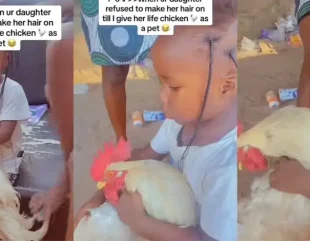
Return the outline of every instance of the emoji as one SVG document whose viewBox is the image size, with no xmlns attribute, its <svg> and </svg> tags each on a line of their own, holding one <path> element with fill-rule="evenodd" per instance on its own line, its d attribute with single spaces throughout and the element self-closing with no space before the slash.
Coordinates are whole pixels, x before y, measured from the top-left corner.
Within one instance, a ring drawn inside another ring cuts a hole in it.
<svg viewBox="0 0 310 241">
<path fill-rule="evenodd" d="M 167 32 L 171 29 L 170 28 L 168 24 L 164 24 L 163 26 L 162 24 L 162 30 L 163 32 Z"/>
<path fill-rule="evenodd" d="M 41 37 L 45 35 L 46 31 L 40 29 L 38 30 L 40 37 Z"/>
<path fill-rule="evenodd" d="M 196 21 L 198 17 L 193 15 L 192 13 L 191 18 L 194 23 Z"/>
<path fill-rule="evenodd" d="M 16 45 L 16 40 L 12 39 L 8 40 L 8 46 L 13 47 L 17 46 Z"/>
</svg>

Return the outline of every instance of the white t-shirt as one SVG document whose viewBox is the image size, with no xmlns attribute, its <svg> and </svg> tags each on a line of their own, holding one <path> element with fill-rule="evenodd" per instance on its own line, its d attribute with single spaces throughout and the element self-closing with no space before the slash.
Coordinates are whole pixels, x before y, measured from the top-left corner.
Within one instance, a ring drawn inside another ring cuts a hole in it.
<svg viewBox="0 0 310 241">
<path fill-rule="evenodd" d="M 16 157 L 18 153 L 21 149 L 22 139 L 22 130 L 21 125 L 30 118 L 30 110 L 26 96 L 22 86 L 18 83 L 8 78 L 7 78 L 4 89 L 3 95 L 0 101 L 0 126 L 2 121 L 18 121 L 11 138 L 11 140 L 1 145 L 0 146 L 0 164 L 4 171 L 8 173 L 18 173 L 18 169 L 21 163 L 21 159 Z M 0 85 L 0 90 L 2 89 L 3 81 Z"/>
<path fill-rule="evenodd" d="M 200 225 L 204 232 L 209 236 L 219 241 L 237 241 L 237 160 L 236 156 L 237 142 L 237 132 L 236 128 L 230 132 L 218 142 L 208 145 L 200 147 L 196 146 L 192 146 L 183 162 L 182 166 L 180 162 L 182 155 L 186 147 L 179 147 L 177 144 L 177 135 L 182 127 L 173 120 L 167 119 L 163 124 L 157 134 L 151 142 L 151 146 L 154 151 L 160 154 L 169 154 L 172 158 L 172 164 L 184 173 L 193 191 L 197 201 L 197 211 L 200 218 Z"/>
</svg>

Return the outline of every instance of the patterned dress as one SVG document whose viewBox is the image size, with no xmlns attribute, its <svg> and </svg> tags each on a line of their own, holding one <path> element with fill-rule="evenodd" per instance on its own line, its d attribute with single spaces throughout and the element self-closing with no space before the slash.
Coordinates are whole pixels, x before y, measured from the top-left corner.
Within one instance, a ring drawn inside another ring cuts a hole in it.
<svg viewBox="0 0 310 241">
<path fill-rule="evenodd" d="M 299 25 L 301 22 L 305 17 L 310 15 L 310 0 L 295 0 L 296 4 L 296 18 L 298 22 Z"/>
<path fill-rule="evenodd" d="M 98 0 L 80 0 L 81 4 L 81 21 L 82 27 L 89 50 L 92 61 L 98 65 L 105 66 L 126 65 L 138 63 L 144 59 L 157 39 L 157 36 L 143 36 L 137 34 L 137 26 L 121 26 L 117 25 L 113 26 L 105 26 L 99 25 L 99 11 Z"/>
</svg>

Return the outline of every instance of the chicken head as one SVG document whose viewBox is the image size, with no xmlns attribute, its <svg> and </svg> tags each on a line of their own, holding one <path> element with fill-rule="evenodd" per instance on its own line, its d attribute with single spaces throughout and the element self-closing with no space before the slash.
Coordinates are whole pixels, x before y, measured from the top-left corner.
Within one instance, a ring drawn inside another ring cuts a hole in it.
<svg viewBox="0 0 310 241">
<path fill-rule="evenodd" d="M 91 175 L 93 179 L 97 182 L 97 187 L 99 190 L 104 188 L 105 197 L 112 205 L 116 205 L 118 201 L 120 193 L 124 189 L 125 185 L 124 181 L 127 173 L 126 171 L 118 171 L 108 170 L 109 166 L 113 163 L 126 161 L 130 158 L 131 154 L 131 149 L 130 144 L 123 139 L 120 139 L 119 143 L 115 146 L 111 143 L 105 145 L 104 151 L 99 151 L 99 154 L 95 158 L 94 162 L 91 169 Z"/>
<path fill-rule="evenodd" d="M 244 146 L 238 147 L 237 156 L 238 154 L 238 165 L 240 172 L 244 166 L 248 171 L 265 171 L 268 167 L 268 163 L 267 159 L 264 154 L 260 151 L 260 149 L 250 145 L 246 145 Z M 239 143 L 239 138 L 243 138 L 242 136 L 244 129 L 243 125 L 240 122 L 238 125 L 238 141 Z"/>
</svg>

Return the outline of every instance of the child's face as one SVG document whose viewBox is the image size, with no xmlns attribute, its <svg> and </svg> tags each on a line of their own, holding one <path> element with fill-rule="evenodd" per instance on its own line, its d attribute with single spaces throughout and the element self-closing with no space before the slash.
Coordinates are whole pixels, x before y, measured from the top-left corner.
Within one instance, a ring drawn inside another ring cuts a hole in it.
<svg viewBox="0 0 310 241">
<path fill-rule="evenodd" d="M 221 32 L 204 27 L 191 30 L 187 32 L 178 34 L 177 33 L 173 36 L 163 36 L 158 39 L 152 50 L 152 55 L 155 68 L 162 83 L 162 86 L 160 95 L 164 111 L 167 117 L 176 121 L 181 124 L 191 123 L 197 121 L 200 114 L 208 80 L 210 53 L 209 44 L 205 39 L 206 32 L 210 32 L 210 38 L 223 35 Z M 226 36 L 214 44 L 215 48 L 214 55 L 212 81 L 205 110 L 204 109 L 203 120 L 212 119 L 224 111 L 236 96 L 236 68 L 232 60 L 229 58 L 228 51 L 234 49 L 236 45 L 235 37 L 230 33 L 229 35 L 226 29 L 225 34 Z"/>
<path fill-rule="evenodd" d="M 3 75 L 8 65 L 9 57 L 9 53 L 5 51 L 0 51 L 0 76 Z"/>
</svg>

